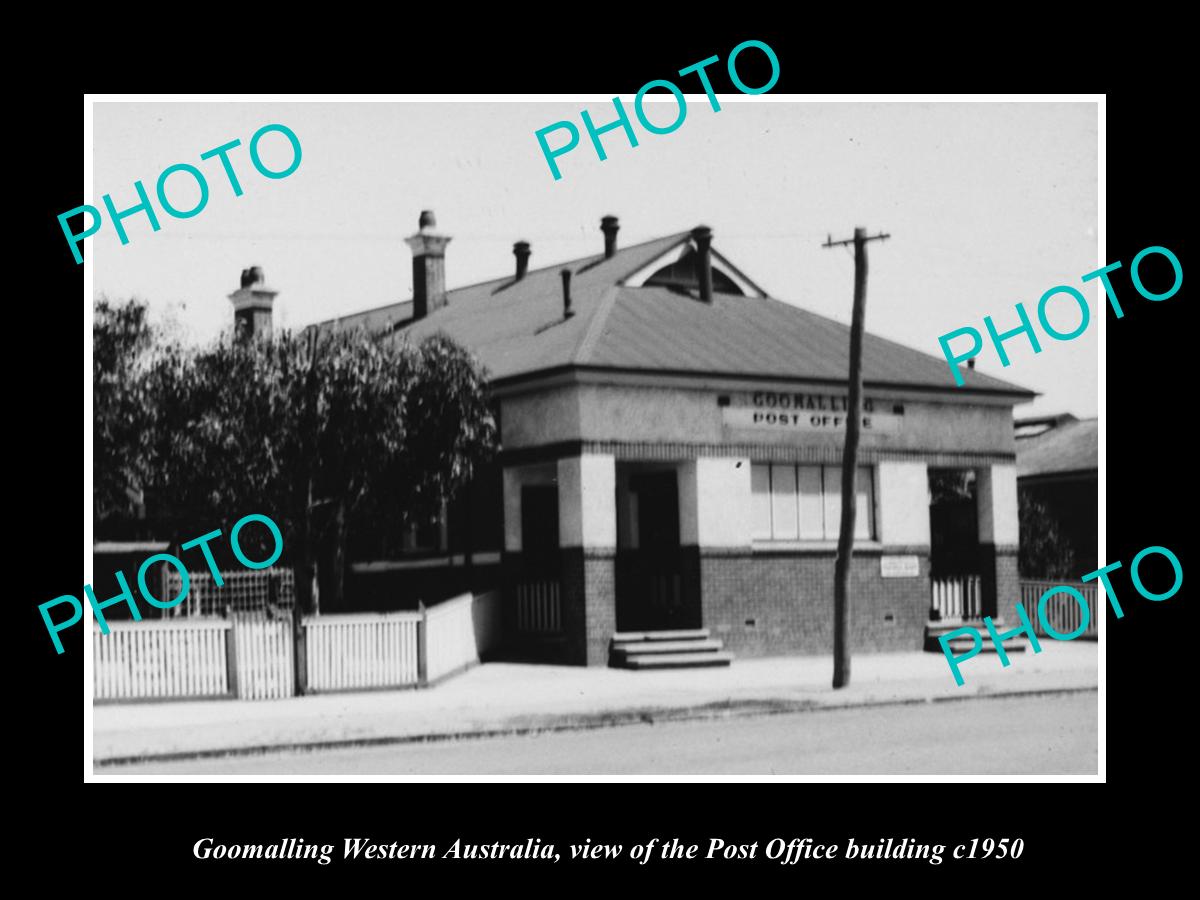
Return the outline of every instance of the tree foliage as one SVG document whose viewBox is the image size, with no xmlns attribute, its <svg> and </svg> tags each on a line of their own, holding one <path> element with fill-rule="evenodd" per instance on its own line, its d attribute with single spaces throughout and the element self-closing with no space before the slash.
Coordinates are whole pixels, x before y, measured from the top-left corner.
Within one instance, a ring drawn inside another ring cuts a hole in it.
<svg viewBox="0 0 1200 900">
<path fill-rule="evenodd" d="M 1076 579 L 1081 573 L 1075 569 L 1074 550 L 1048 506 L 1027 490 L 1020 490 L 1019 495 L 1019 572 L 1022 577 L 1044 579 Z"/>
<path fill-rule="evenodd" d="M 148 320 L 148 306 L 139 300 L 117 305 L 103 299 L 95 303 L 93 329 L 93 508 L 95 521 L 116 518 L 131 518 L 138 514 L 144 475 L 143 437 L 147 434 L 148 406 L 144 382 L 145 366 L 157 337 Z"/>
<path fill-rule="evenodd" d="M 298 594 L 305 599 L 321 541 L 332 540 L 341 561 L 350 525 L 383 515 L 404 519 L 430 515 L 469 481 L 476 468 L 496 448 L 496 428 L 485 394 L 484 374 L 472 356 L 445 336 L 437 335 L 416 346 L 393 338 L 377 339 L 361 331 L 308 331 L 302 333 L 278 332 L 272 339 L 245 341 L 229 335 L 198 351 L 168 344 L 158 347 L 136 379 L 128 400 L 104 413 L 122 419 L 122 434 L 114 436 L 114 456 L 133 458 L 144 485 L 190 538 L 253 512 L 269 515 L 283 531 L 285 551 L 297 569 Z M 129 313 L 130 322 L 116 333 L 137 335 L 137 313 Z"/>
</svg>

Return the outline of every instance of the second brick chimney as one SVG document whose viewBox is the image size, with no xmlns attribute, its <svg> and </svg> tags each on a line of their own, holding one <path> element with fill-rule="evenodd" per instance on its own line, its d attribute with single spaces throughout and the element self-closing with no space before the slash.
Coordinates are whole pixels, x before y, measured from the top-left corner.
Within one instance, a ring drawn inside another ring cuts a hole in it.
<svg viewBox="0 0 1200 900">
<path fill-rule="evenodd" d="M 422 319 L 447 303 L 444 256 L 445 248 L 451 238 L 437 232 L 436 218 L 431 210 L 423 210 L 420 215 L 418 232 L 405 240 L 413 253 L 413 319 Z"/>
<path fill-rule="evenodd" d="M 261 267 L 253 266 L 241 272 L 240 288 L 228 296 L 233 305 L 235 313 L 235 332 L 239 339 L 248 340 L 261 337 L 269 337 L 272 329 L 272 312 L 274 300 L 278 292 L 268 287 Z"/>
</svg>

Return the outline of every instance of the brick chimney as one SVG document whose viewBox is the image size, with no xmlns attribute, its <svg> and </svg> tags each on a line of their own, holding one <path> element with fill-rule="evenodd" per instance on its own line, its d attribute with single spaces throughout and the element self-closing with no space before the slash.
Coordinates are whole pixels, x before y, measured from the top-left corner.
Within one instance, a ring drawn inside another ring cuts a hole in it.
<svg viewBox="0 0 1200 900">
<path fill-rule="evenodd" d="M 258 265 L 242 270 L 239 289 L 227 296 L 234 306 L 235 320 L 235 334 L 240 339 L 245 340 L 261 337 L 269 337 L 272 330 L 272 310 L 277 291 L 267 287 L 262 269 Z"/>
<path fill-rule="evenodd" d="M 405 240 L 413 254 L 413 319 L 423 318 L 446 304 L 445 271 L 444 259 L 445 249 L 451 238 L 440 234 L 436 231 L 436 221 L 432 210 L 423 210 L 420 215 L 418 232 Z"/>
<path fill-rule="evenodd" d="M 711 247 L 712 233 L 710 228 L 706 226 L 697 226 L 691 233 L 696 246 L 695 260 L 697 281 L 699 286 L 699 297 L 704 302 L 711 303 L 713 299 L 713 283 L 711 261 Z"/>
<path fill-rule="evenodd" d="M 517 241 L 513 247 L 513 253 L 516 259 L 516 263 L 515 280 L 519 281 L 525 277 L 528 269 L 529 259 L 531 255 L 531 248 L 529 242 L 525 241 Z"/>
<path fill-rule="evenodd" d="M 605 215 L 601 221 L 601 229 L 604 235 L 605 245 L 605 258 L 608 259 L 614 257 L 617 247 L 617 234 L 619 230 L 618 217 L 611 215 Z"/>
</svg>

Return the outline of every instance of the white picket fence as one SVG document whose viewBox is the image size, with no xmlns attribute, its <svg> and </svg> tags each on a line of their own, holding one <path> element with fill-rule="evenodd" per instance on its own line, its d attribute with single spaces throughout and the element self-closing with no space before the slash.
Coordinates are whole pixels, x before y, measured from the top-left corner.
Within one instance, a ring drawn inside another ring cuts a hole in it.
<svg viewBox="0 0 1200 900">
<path fill-rule="evenodd" d="M 121 700 L 147 698 L 183 698 L 224 696 L 230 693 L 227 656 L 231 622 L 219 620 L 109 622 L 109 635 L 103 635 L 97 626 L 93 631 L 93 671 L 94 695 L 96 700 Z"/>
<path fill-rule="evenodd" d="M 294 644 L 291 620 L 234 617 L 235 655 L 233 667 L 237 689 L 239 699 L 277 699 L 293 696 L 295 692 L 294 679 Z"/>
<path fill-rule="evenodd" d="M 378 614 L 350 614 L 307 617 L 304 621 L 306 652 L 307 687 L 311 691 L 331 691 L 416 685 L 419 680 L 419 630 L 423 617 L 418 611 Z"/>
<path fill-rule="evenodd" d="M 93 632 L 94 696 L 97 701 L 235 696 L 241 699 L 273 699 L 295 696 L 296 645 L 291 618 L 234 615 L 232 619 L 186 618 L 133 622 L 110 622 L 110 635 Z M 368 613 L 306 617 L 303 622 L 304 673 L 308 693 L 424 685 L 476 664 L 500 640 L 501 596 L 497 591 L 477 596 L 466 594 L 418 612 Z"/>
</svg>

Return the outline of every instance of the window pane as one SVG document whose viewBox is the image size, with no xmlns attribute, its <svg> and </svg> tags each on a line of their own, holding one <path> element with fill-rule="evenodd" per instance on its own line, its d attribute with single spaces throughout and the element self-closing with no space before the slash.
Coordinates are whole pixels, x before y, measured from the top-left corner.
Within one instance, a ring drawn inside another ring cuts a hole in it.
<svg viewBox="0 0 1200 900">
<path fill-rule="evenodd" d="M 751 466 L 752 494 L 752 538 L 757 539 L 769 539 L 771 535 L 770 470 L 768 465 L 756 465 Z"/>
<path fill-rule="evenodd" d="M 874 514 L 873 467 L 859 466 L 856 475 L 856 500 L 855 539 L 874 539 Z M 836 540 L 839 534 L 841 511 L 841 465 L 824 466 L 825 516 L 825 537 L 830 540 Z"/>
<path fill-rule="evenodd" d="M 796 488 L 796 474 L 795 467 L 788 465 L 771 465 L 772 531 L 773 537 L 778 540 L 795 540 L 799 537 L 798 524 L 798 508 Z"/>
<path fill-rule="evenodd" d="M 824 535 L 824 515 L 822 491 L 822 474 L 820 466 L 800 466 L 799 471 L 800 535 L 801 539 L 822 539 Z"/>
<path fill-rule="evenodd" d="M 858 467 L 856 482 L 856 538 L 865 539 L 874 538 L 873 467 Z"/>
<path fill-rule="evenodd" d="M 837 540 L 839 535 L 841 512 L 841 465 L 827 465 L 823 467 L 824 479 L 824 537 L 829 540 Z"/>
</svg>

